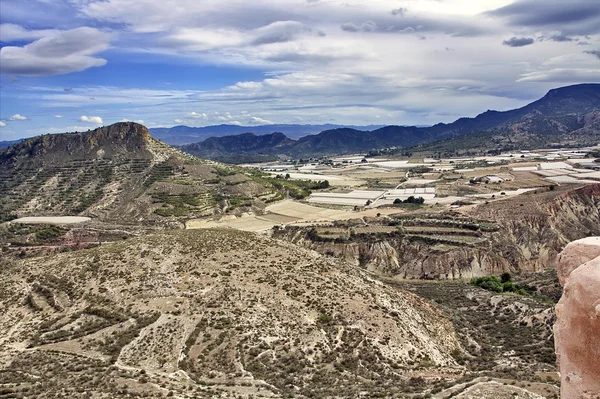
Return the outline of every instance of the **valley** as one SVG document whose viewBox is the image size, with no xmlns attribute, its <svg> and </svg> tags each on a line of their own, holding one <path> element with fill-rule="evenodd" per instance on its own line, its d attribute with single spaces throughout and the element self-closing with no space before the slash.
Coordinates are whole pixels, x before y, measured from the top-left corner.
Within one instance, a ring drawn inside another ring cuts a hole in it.
<svg viewBox="0 0 600 399">
<path fill-rule="evenodd" d="M 155 140 L 141 124 L 121 123 L 89 132 L 39 137 L 24 141 L 0 153 L 3 222 L 0 226 L 0 301 L 5 312 L 0 325 L 0 398 L 56 397 L 301 398 L 323 397 L 450 398 L 500 397 L 557 398 L 559 389 L 552 329 L 555 319 L 554 305 L 562 293 L 554 267 L 558 253 L 572 240 L 600 234 L 600 184 L 595 159 L 599 147 L 518 150 L 505 153 L 450 158 L 410 154 L 389 156 L 358 154 L 235 166 L 198 158 Z M 472 283 L 473 278 L 507 277 L 496 291 Z"/>
<path fill-rule="evenodd" d="M 600 0 L 389 0 L 367 1 L 321 0 L 231 1 L 207 0 L 0 0 L 0 399 L 600 399 Z"/>
</svg>

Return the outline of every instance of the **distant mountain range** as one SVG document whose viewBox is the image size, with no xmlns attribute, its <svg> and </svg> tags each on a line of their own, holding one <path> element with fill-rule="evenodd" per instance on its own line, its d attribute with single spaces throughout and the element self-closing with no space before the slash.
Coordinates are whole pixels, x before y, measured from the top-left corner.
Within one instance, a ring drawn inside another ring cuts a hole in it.
<svg viewBox="0 0 600 399">
<path fill-rule="evenodd" d="M 0 148 L 7 148 L 24 140 L 25 139 L 18 139 L 20 140 L 6 141 L 0 141 Z"/>
<path fill-rule="evenodd" d="M 250 133 L 257 135 L 264 135 L 276 132 L 282 133 L 292 139 L 298 139 L 305 136 L 317 134 L 323 131 L 340 128 L 351 128 L 359 130 L 372 130 L 385 126 L 381 125 L 355 126 L 351 125 L 322 124 L 318 125 L 310 124 L 277 124 L 254 126 L 245 126 L 226 124 L 202 127 L 176 126 L 169 128 L 156 128 L 150 129 L 152 136 L 168 144 L 175 145 L 180 145 L 200 142 L 212 137 L 220 137 Z"/>
<path fill-rule="evenodd" d="M 333 154 L 355 153 L 390 147 L 400 147 L 404 148 L 441 141 L 450 142 L 449 149 L 454 139 L 467 147 L 472 140 L 478 145 L 499 148 L 514 146 L 547 145 L 553 143 L 571 144 L 600 142 L 600 84 L 581 84 L 551 90 L 542 98 L 521 108 L 502 112 L 489 110 L 473 118 L 461 118 L 450 124 L 440 123 L 430 127 L 404 126 L 386 126 L 371 130 L 363 130 L 345 127 L 325 130 L 317 134 L 302 137 L 296 140 L 280 132 L 263 135 L 248 133 L 233 136 L 215 137 L 201 142 L 180 146 L 182 150 L 201 157 L 235 163 L 261 161 L 283 157 L 306 157 Z M 485 142 L 476 139 L 485 136 Z"/>
<path fill-rule="evenodd" d="M 461 118 L 450 124 L 439 123 L 433 126 L 345 126 L 328 124 L 324 125 L 272 125 L 254 126 L 222 125 L 196 128 L 184 126 L 149 130 L 153 137 L 172 145 L 178 145 L 181 150 L 200 157 L 231 163 L 257 162 L 285 158 L 295 158 L 354 153 L 393 148 L 403 151 L 408 148 L 447 154 L 473 149 L 478 150 L 509 150 L 515 148 L 532 148 L 536 146 L 596 144 L 600 141 L 600 84 L 589 83 L 570 86 L 550 90 L 544 97 L 521 108 L 507 111 L 487 111 L 473 118 Z M 5 148 L 16 142 L 0 142 L 0 148 Z"/>
</svg>

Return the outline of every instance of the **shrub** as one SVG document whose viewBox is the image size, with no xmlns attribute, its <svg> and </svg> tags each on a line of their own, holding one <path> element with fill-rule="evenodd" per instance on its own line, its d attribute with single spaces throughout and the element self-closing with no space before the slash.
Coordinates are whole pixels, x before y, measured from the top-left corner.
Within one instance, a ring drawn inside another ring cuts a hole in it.
<svg viewBox="0 0 600 399">
<path fill-rule="evenodd" d="M 471 284 L 478 286 L 484 289 L 499 293 L 506 292 L 510 292 L 525 296 L 531 295 L 518 285 L 510 281 L 511 277 L 509 273 L 504 273 L 500 280 L 495 276 L 473 278 L 471 281 Z"/>
</svg>

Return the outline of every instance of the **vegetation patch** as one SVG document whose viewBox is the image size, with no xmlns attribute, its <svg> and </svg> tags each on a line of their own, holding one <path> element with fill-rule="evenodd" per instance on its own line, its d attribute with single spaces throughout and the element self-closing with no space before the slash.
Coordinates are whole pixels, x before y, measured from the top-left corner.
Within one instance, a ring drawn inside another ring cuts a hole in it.
<svg viewBox="0 0 600 399">
<path fill-rule="evenodd" d="M 508 292 L 515 293 L 519 295 L 529 296 L 530 294 L 517 284 L 513 283 L 511 280 L 512 276 L 508 273 L 504 273 L 499 280 L 496 276 L 480 277 L 471 279 L 471 284 L 482 288 L 491 291 L 499 293 Z"/>
</svg>

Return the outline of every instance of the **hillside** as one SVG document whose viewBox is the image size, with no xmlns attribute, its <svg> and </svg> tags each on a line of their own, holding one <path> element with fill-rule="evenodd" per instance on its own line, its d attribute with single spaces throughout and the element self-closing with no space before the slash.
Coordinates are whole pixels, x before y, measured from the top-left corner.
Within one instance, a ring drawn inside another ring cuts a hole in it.
<svg viewBox="0 0 600 399">
<path fill-rule="evenodd" d="M 600 184 L 592 184 L 574 189 L 563 188 L 529 194 L 454 211 L 430 213 L 425 210 L 412 214 L 400 214 L 387 218 L 373 218 L 368 220 L 369 226 L 396 226 L 396 231 L 388 234 L 353 234 L 344 239 L 329 238 L 323 233 L 328 227 L 318 229 L 314 227 L 288 227 L 284 230 L 274 232 L 275 236 L 320 252 L 333 255 L 378 274 L 406 279 L 465 279 L 487 275 L 499 275 L 505 272 L 517 274 L 529 274 L 549 270 L 554 265 L 558 253 L 571 241 L 581 238 L 600 234 Z M 350 229 L 354 227 L 351 222 L 346 225 L 338 223 L 339 227 Z"/>
<path fill-rule="evenodd" d="M 354 153 L 392 147 L 411 148 L 411 151 L 422 151 L 432 153 L 451 154 L 482 150 L 541 147 L 551 145 L 571 145 L 597 143 L 600 138 L 600 84 L 581 84 L 551 90 L 542 98 L 521 108 L 508 111 L 487 111 L 473 118 L 461 118 L 450 124 L 441 123 L 430 127 L 387 126 L 374 130 L 366 131 L 349 128 L 341 128 L 326 130 L 318 134 L 306 136 L 294 141 L 281 139 L 274 145 L 264 145 L 257 149 L 242 145 L 248 138 L 244 135 L 216 138 L 209 143 L 198 143 L 181 148 L 194 154 L 204 154 L 211 158 L 211 148 L 220 147 L 219 152 L 214 155 L 219 159 L 240 162 L 244 159 L 269 155 L 272 159 L 278 156 L 307 157 L 334 154 Z"/>
<path fill-rule="evenodd" d="M 267 180 L 239 168 L 200 159 L 180 151 L 153 138 L 144 126 L 133 123 L 119 123 L 87 132 L 37 136 L 0 151 L 0 197 L 4 198 L 0 206 L 0 220 L 8 220 L 18 216 L 46 216 L 77 215 L 90 216 L 100 220 L 122 223 L 145 223 L 168 222 L 184 217 L 208 216 L 216 213 L 237 212 L 236 208 L 264 207 L 264 202 L 279 195 L 277 189 Z"/>
<path fill-rule="evenodd" d="M 29 397 L 55 397 L 60 391 L 72 398 L 85 391 L 94 397 L 163 396 L 172 390 L 178 398 L 205 397 L 326 397 L 355 398 L 359 392 L 402 398 L 404 392 L 420 392 L 431 388 L 424 380 L 438 381 L 433 376 L 440 373 L 457 378 L 464 372 L 453 357 L 461 348 L 451 322 L 432 306 L 411 293 L 386 286 L 355 269 L 312 252 L 249 233 L 220 230 L 199 230 L 160 233 L 79 252 L 22 261 L 2 270 L 0 277 L 0 303 L 4 312 L 0 325 L 0 356 L 2 395 L 21 393 Z"/>
</svg>

